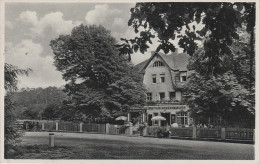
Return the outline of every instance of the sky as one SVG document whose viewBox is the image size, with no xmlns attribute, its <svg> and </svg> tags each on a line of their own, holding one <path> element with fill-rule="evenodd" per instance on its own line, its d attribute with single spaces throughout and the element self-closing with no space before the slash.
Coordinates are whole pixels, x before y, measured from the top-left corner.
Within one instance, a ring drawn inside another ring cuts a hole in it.
<svg viewBox="0 0 260 164">
<path fill-rule="evenodd" d="M 10 2 L 5 4 L 5 62 L 15 65 L 22 69 L 31 68 L 32 70 L 28 77 L 24 76 L 20 76 L 19 79 L 18 88 L 35 88 L 40 87 L 44 88 L 50 86 L 55 86 L 59 87 L 65 84 L 60 72 L 56 70 L 55 66 L 53 64 L 54 60 L 52 51 L 49 45 L 50 41 L 63 34 L 69 34 L 74 27 L 81 24 L 88 25 L 94 24 L 98 25 L 102 25 L 107 29 L 111 31 L 111 35 L 119 41 L 122 38 L 132 38 L 136 36 L 132 27 L 127 26 L 130 15 L 130 8 L 134 7 L 135 3 L 54 3 L 14 3 Z M 138 52 L 132 55 L 132 63 L 137 64 L 150 57 L 152 50 L 154 52 L 159 43 L 153 40 L 153 43 L 145 54 Z"/>
</svg>

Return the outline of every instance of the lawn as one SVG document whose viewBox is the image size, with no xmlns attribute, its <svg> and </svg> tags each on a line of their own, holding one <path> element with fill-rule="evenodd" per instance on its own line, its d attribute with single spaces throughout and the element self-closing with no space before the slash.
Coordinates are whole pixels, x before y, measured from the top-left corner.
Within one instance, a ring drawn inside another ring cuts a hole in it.
<svg viewBox="0 0 260 164">
<path fill-rule="evenodd" d="M 186 140 L 166 139 L 139 137 L 131 137 L 114 135 L 94 134 L 70 133 L 55 133 L 55 147 L 51 149 L 48 145 L 48 133 L 44 133 L 30 132 L 21 138 L 22 142 L 17 147 L 18 153 L 14 154 L 10 153 L 8 158 L 13 159 L 228 159 L 254 159 L 254 146 L 249 144 L 219 143 L 215 142 L 197 141 Z"/>
<path fill-rule="evenodd" d="M 112 142 L 96 140 L 90 140 L 88 139 L 85 143 L 80 146 L 66 146 L 62 144 L 58 144 L 53 148 L 51 148 L 47 145 L 24 145 L 19 147 L 23 153 L 15 157 L 15 159 L 171 159 L 173 151 L 168 146 L 150 145 L 135 144 L 127 142 L 119 141 L 112 141 Z M 71 139 L 70 142 L 74 142 Z"/>
</svg>

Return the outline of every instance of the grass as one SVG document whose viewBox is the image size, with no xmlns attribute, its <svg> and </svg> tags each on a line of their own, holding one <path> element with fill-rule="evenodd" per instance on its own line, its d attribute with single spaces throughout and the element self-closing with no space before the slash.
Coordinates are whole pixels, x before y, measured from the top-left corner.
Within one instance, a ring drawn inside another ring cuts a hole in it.
<svg viewBox="0 0 260 164">
<path fill-rule="evenodd" d="M 8 158 L 11 159 L 254 159 L 254 155 L 250 153 L 244 153 L 244 151 L 230 151 L 234 149 L 230 149 L 228 152 L 223 146 L 220 151 L 220 149 L 216 149 L 215 147 L 210 148 L 200 145 L 203 144 L 208 144 L 205 142 L 192 142 L 192 145 L 185 143 L 190 141 L 183 141 L 181 140 L 177 142 L 183 142 L 183 144 L 176 144 L 172 145 L 158 143 L 156 139 L 151 140 L 154 142 L 141 142 L 146 138 L 129 138 L 125 137 L 125 139 L 118 137 L 115 139 L 109 140 L 105 138 L 103 139 L 94 137 L 92 138 L 77 137 L 77 138 L 61 134 L 59 136 L 57 133 L 55 140 L 55 147 L 51 148 L 48 145 L 48 138 L 45 136 L 27 136 L 23 138 L 23 143 L 16 147 L 19 153 L 8 153 Z M 248 147 L 248 144 L 243 146 Z M 212 145 L 210 142 L 208 146 Z M 114 137 L 112 136 L 105 136 L 108 137 Z"/>
<path fill-rule="evenodd" d="M 173 157 L 172 154 L 173 152 L 166 146 L 154 147 L 154 145 L 144 145 L 140 144 L 136 145 L 132 143 L 117 141 L 109 142 L 105 141 L 89 140 L 81 146 L 71 146 L 57 145 L 51 149 L 48 145 L 29 145 L 19 146 L 20 151 L 21 153 L 10 158 L 17 159 L 170 159 Z"/>
</svg>

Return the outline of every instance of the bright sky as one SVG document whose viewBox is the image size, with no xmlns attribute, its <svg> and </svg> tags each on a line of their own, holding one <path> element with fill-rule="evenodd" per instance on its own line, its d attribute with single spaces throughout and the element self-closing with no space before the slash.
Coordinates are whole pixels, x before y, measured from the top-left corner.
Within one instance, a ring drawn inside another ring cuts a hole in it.
<svg viewBox="0 0 260 164">
<path fill-rule="evenodd" d="M 130 8 L 134 7 L 135 3 L 110 3 L 106 4 L 100 3 L 24 3 L 13 3 L 6 3 L 5 10 L 5 45 L 6 49 L 5 54 L 5 58 L 6 62 L 17 66 L 20 68 L 30 68 L 33 70 L 28 77 L 19 77 L 18 88 L 28 87 L 32 88 L 41 87 L 56 86 L 58 87 L 65 84 L 60 72 L 56 70 L 55 66 L 53 64 L 53 54 L 49 45 L 50 40 L 57 38 L 60 34 L 68 34 L 71 32 L 72 28 L 82 23 L 86 25 L 93 24 L 102 25 L 111 31 L 111 35 L 115 37 L 118 41 L 120 37 L 129 38 L 133 38 L 135 34 L 133 29 L 127 25 L 130 15 Z M 158 45 L 158 43 L 154 43 L 146 54 L 137 53 L 132 55 L 132 61 L 134 65 L 150 57 L 151 51 L 154 51 Z"/>
</svg>

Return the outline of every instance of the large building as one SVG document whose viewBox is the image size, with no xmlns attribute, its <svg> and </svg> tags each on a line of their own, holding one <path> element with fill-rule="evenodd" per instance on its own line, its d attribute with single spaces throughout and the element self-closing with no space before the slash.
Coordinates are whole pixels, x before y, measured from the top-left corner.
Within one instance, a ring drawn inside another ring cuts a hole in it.
<svg viewBox="0 0 260 164">
<path fill-rule="evenodd" d="M 185 53 L 181 53 L 175 52 L 170 55 L 166 55 L 161 53 L 152 52 L 151 57 L 135 66 L 138 71 L 143 75 L 143 83 L 147 91 L 147 103 L 148 105 L 138 109 L 136 108 L 131 109 L 128 114 L 128 120 L 131 121 L 134 117 L 140 122 L 146 122 L 150 126 L 159 126 L 170 125 L 176 123 L 180 126 L 188 126 L 193 124 L 193 120 L 189 116 L 188 109 L 187 105 L 183 104 L 182 100 L 182 96 L 183 88 L 187 82 L 187 78 L 190 73 L 187 69 L 187 67 L 189 60 L 189 55 Z M 151 118 L 158 115 L 166 118 L 166 121 L 152 121 Z"/>
</svg>

